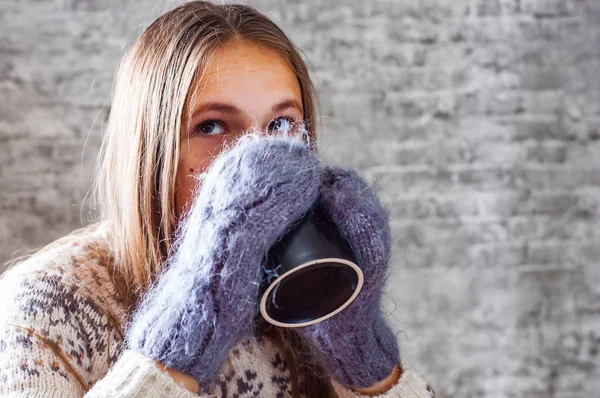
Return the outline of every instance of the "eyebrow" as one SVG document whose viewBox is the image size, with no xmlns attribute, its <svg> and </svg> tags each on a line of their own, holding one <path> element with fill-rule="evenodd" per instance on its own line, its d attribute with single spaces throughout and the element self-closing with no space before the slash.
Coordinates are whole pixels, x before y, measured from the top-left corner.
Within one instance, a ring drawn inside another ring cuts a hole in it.
<svg viewBox="0 0 600 398">
<path fill-rule="evenodd" d="M 208 102 L 201 105 L 194 111 L 193 116 L 204 112 L 211 111 L 216 111 L 229 114 L 236 115 L 243 113 L 240 109 L 230 104 L 221 102 Z M 281 102 L 273 106 L 271 112 L 279 112 L 285 110 L 289 108 L 293 108 L 297 109 L 301 113 L 303 113 L 303 109 L 301 104 L 297 100 L 293 99 L 289 99 Z"/>
</svg>

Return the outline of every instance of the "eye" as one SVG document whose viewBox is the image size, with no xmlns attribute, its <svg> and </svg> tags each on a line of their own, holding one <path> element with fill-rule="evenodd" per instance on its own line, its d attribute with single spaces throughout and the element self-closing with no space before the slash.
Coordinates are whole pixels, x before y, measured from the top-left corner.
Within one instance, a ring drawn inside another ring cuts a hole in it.
<svg viewBox="0 0 600 398">
<path fill-rule="evenodd" d="M 289 131 L 295 128 L 295 123 L 294 119 L 290 117 L 286 117 L 282 116 L 272 120 L 267 127 L 269 131 L 274 131 L 280 133 L 290 132 Z"/>
<path fill-rule="evenodd" d="M 217 135 L 221 134 L 226 131 L 224 125 L 220 121 L 214 120 L 209 120 L 199 124 L 195 129 L 194 132 L 195 133 L 208 136 Z"/>
</svg>

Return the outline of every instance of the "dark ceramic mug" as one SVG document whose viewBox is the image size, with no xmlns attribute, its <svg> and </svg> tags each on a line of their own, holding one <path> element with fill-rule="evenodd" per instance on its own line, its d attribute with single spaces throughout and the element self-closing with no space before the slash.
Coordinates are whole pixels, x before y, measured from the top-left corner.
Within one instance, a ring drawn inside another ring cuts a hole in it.
<svg viewBox="0 0 600 398">
<path fill-rule="evenodd" d="M 348 243 L 342 238 L 337 227 L 326 215 L 318 203 L 282 237 L 270 250 L 266 258 L 263 282 L 261 286 L 260 312 L 264 319 L 271 324 L 282 327 L 301 327 L 317 323 L 333 316 L 350 304 L 358 296 L 363 284 L 363 274 Z"/>
</svg>

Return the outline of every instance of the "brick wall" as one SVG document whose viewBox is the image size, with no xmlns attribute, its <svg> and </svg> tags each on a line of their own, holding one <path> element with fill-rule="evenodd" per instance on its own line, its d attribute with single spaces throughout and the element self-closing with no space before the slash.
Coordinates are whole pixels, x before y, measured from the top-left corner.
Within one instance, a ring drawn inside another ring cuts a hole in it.
<svg viewBox="0 0 600 398">
<path fill-rule="evenodd" d="M 285 29 L 310 60 L 321 94 L 325 117 L 320 146 L 326 160 L 358 167 L 375 185 L 393 214 L 394 264 L 385 304 L 398 333 L 404 358 L 433 383 L 444 397 L 572 397 L 597 396 L 600 389 L 600 216 L 600 2 L 593 0 L 392 0 L 294 1 L 246 1 L 261 8 Z M 170 8 L 175 1 L 91 0 L 36 1 L 12 0 L 0 2 L 0 261 L 8 260 L 17 251 L 42 245 L 87 222 L 88 207 L 84 200 L 110 105 L 110 86 L 122 48 L 158 15 Z"/>
</svg>

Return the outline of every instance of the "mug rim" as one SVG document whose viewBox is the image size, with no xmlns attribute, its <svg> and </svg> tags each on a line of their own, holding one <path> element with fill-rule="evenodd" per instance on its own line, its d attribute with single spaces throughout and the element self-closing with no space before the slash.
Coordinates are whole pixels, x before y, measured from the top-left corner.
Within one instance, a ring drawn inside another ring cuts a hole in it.
<svg viewBox="0 0 600 398">
<path fill-rule="evenodd" d="M 335 315 L 341 311 L 354 301 L 360 292 L 362 288 L 364 280 L 364 276 L 362 270 L 354 262 L 341 258 L 331 257 L 333 258 L 321 258 L 307 262 L 297 266 L 281 275 L 269 285 L 263 294 L 260 303 L 260 313 L 266 321 L 276 326 L 291 328 L 303 327 L 318 323 Z M 356 273 L 358 278 L 356 289 L 346 302 L 333 311 L 321 317 L 309 321 L 298 323 L 286 323 L 275 320 L 267 313 L 266 306 L 266 302 L 270 293 L 281 280 L 296 272 L 313 265 L 321 263 L 332 263 L 332 262 L 346 265 L 353 269 Z"/>
</svg>

